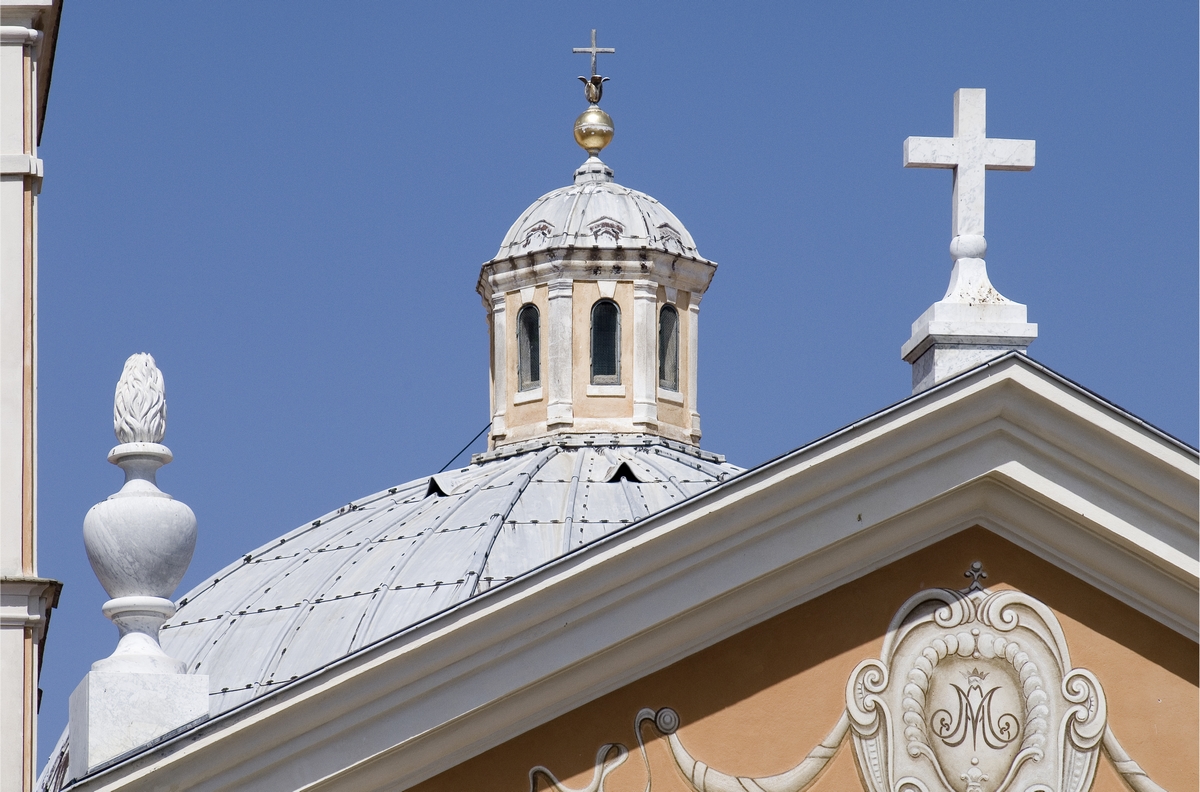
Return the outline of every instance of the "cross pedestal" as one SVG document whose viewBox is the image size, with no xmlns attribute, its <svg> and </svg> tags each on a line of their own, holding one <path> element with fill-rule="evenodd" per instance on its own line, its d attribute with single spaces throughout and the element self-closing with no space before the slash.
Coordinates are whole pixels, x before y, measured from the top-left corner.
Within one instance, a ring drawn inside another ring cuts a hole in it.
<svg viewBox="0 0 1200 792">
<path fill-rule="evenodd" d="M 913 394 L 1014 349 L 1024 352 L 1037 335 L 1037 326 L 1027 322 L 1026 306 L 1004 298 L 989 282 L 985 260 L 987 246 L 984 234 L 985 176 L 987 170 L 1032 170 L 1035 159 L 1035 141 L 986 138 L 986 98 L 985 89 L 960 89 L 954 95 L 954 136 L 950 138 L 909 137 L 904 143 L 904 167 L 953 169 L 951 259 L 955 261 L 946 295 L 924 312 L 912 326 L 912 337 L 901 349 L 902 358 L 913 365 Z"/>
</svg>

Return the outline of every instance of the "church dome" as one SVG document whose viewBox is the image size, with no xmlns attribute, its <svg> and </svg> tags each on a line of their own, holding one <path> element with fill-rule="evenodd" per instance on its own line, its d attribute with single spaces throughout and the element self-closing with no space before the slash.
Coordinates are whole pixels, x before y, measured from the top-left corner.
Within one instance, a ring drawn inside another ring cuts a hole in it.
<svg viewBox="0 0 1200 792">
<path fill-rule="evenodd" d="M 567 248 L 657 250 L 667 253 L 702 260 L 691 235 L 674 214 L 653 197 L 613 182 L 613 170 L 593 155 L 576 172 L 573 184 L 553 191 L 541 197 L 522 213 L 505 236 L 495 259 L 519 257 L 546 250 Z"/>
<path fill-rule="evenodd" d="M 475 457 L 470 466 L 403 484 L 350 503 L 251 552 L 190 591 L 159 634 L 164 651 L 186 663 L 188 673 L 209 675 L 213 716 L 277 688 L 647 516 L 678 503 L 741 471 L 721 457 L 690 446 L 647 435 L 575 435 L 529 441 Z"/>
</svg>

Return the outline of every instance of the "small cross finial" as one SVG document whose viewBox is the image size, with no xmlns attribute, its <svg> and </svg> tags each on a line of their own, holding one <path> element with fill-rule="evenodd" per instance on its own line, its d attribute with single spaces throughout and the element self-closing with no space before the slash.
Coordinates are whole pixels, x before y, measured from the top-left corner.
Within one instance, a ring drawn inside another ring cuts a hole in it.
<svg viewBox="0 0 1200 792">
<path fill-rule="evenodd" d="M 572 52 L 575 54 L 591 54 L 591 75 L 594 79 L 597 75 L 597 54 L 615 54 L 615 48 L 598 48 L 596 45 L 596 29 L 591 29 L 591 46 L 587 48 L 573 48 Z"/>
<path fill-rule="evenodd" d="M 954 170 L 952 193 L 952 237 L 956 240 L 951 254 L 955 260 L 964 257 L 983 258 L 986 248 L 984 240 L 985 173 L 989 170 L 1030 171 L 1035 165 L 1035 141 L 986 138 L 986 94 L 984 89 L 959 89 L 954 96 L 954 136 L 950 138 L 909 137 L 904 142 L 904 168 L 945 168 Z"/>
<path fill-rule="evenodd" d="M 596 32 L 594 28 L 591 32 L 591 46 L 586 48 L 573 48 L 572 53 L 577 54 L 591 54 L 591 78 L 581 76 L 577 78 L 585 84 L 585 96 L 590 104 L 597 104 L 600 100 L 602 93 L 602 84 L 610 78 L 599 76 L 597 70 L 597 54 L 615 54 L 615 48 L 598 48 L 596 44 Z"/>
<path fill-rule="evenodd" d="M 988 577 L 987 573 L 983 570 L 982 562 L 976 561 L 971 564 L 969 569 L 963 573 L 963 576 L 972 579 L 967 591 L 974 591 L 982 591 L 983 587 L 981 581 Z"/>
</svg>

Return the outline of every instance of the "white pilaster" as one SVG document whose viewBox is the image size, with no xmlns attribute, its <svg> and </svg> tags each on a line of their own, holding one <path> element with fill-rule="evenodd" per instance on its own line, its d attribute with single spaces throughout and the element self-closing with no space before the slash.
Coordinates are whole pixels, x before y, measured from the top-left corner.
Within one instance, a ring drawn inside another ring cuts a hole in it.
<svg viewBox="0 0 1200 792">
<path fill-rule="evenodd" d="M 506 296 L 502 293 L 492 295 L 492 316 L 493 352 L 492 356 L 493 392 L 493 411 L 490 435 L 493 440 L 503 438 L 506 433 L 505 417 L 507 402 L 507 353 Z"/>
<path fill-rule="evenodd" d="M 548 285 L 548 369 L 548 398 L 547 421 L 549 429 L 568 429 L 573 423 L 572 369 L 573 281 L 567 277 L 551 281 Z"/>
<path fill-rule="evenodd" d="M 0 615 L 0 768 L 0 790 L 32 790 L 37 752 L 36 717 L 39 662 L 49 611 L 56 603 L 59 583 L 37 577 L 36 535 L 37 251 L 37 197 L 41 188 L 42 164 L 37 155 L 37 138 L 47 87 L 40 77 L 52 56 L 60 6 L 55 0 L 0 1 Z"/>
<path fill-rule="evenodd" d="M 698 387 L 698 322 L 700 302 L 703 295 L 693 291 L 689 296 L 688 313 L 687 340 L 687 386 L 686 405 L 691 417 L 691 430 L 695 440 L 698 441 L 701 434 L 700 417 L 698 411 L 697 399 Z"/>
<path fill-rule="evenodd" d="M 634 302 L 634 312 L 633 421 L 635 425 L 647 425 L 651 429 L 657 422 L 657 284 L 647 280 L 637 280 L 633 282 Z"/>
</svg>

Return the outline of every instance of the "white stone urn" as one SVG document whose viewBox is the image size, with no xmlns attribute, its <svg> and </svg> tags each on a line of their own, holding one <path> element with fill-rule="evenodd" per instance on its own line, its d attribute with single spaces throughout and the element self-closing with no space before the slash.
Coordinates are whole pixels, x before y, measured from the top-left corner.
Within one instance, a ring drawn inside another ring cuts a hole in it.
<svg viewBox="0 0 1200 792">
<path fill-rule="evenodd" d="M 107 459 L 125 472 L 125 482 L 121 490 L 91 508 L 85 517 L 83 529 L 85 547 L 93 570 L 111 599 L 102 610 L 118 627 L 122 637 L 113 655 L 94 664 L 95 669 L 174 673 L 184 673 L 183 664 L 167 656 L 158 645 L 157 630 L 176 610 L 170 598 L 188 568 L 195 547 L 197 524 L 191 508 L 158 489 L 155 472 L 173 459 L 170 450 L 160 443 L 165 433 L 166 409 L 164 381 L 150 354 L 135 354 L 128 359 L 116 390 L 113 427 L 121 444 L 111 450 Z"/>
<path fill-rule="evenodd" d="M 103 613 L 119 627 L 120 639 L 112 655 L 95 663 L 70 697 L 68 780 L 80 778 L 109 761 L 163 735 L 209 716 L 209 680 L 206 675 L 188 674 L 184 663 L 165 654 L 158 641 L 159 629 L 177 610 L 170 598 L 190 563 L 196 540 L 196 519 L 190 508 L 157 488 L 156 470 L 173 459 L 170 450 L 161 444 L 167 423 L 163 377 L 149 354 L 136 354 L 128 358 L 116 390 L 113 425 L 120 444 L 109 453 L 108 460 L 124 469 L 125 482 L 121 490 L 91 508 L 83 521 L 84 542 L 91 565 L 111 599 L 102 606 Z"/>
<path fill-rule="evenodd" d="M 109 597 L 147 596 L 169 598 L 177 587 L 190 563 L 196 540 L 196 518 L 188 506 L 158 489 L 155 477 L 158 468 L 172 460 L 172 453 L 159 443 L 136 442 L 120 444 L 109 453 L 108 460 L 124 469 L 126 480 L 121 490 L 91 508 L 84 519 L 84 542 L 93 569 Z"/>
</svg>

